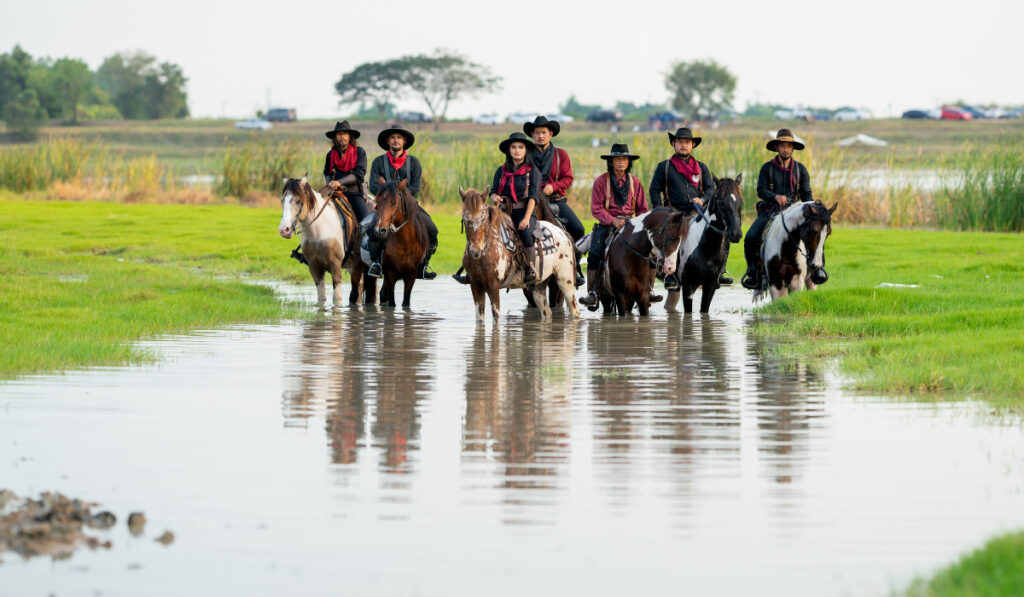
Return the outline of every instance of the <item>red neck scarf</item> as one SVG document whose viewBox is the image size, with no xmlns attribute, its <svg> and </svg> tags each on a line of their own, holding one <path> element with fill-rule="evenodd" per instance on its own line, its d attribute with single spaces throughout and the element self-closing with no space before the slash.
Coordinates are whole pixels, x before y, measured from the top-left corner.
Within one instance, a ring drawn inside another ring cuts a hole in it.
<svg viewBox="0 0 1024 597">
<path fill-rule="evenodd" d="M 796 179 L 794 173 L 794 168 L 795 160 L 790 158 L 788 167 L 784 167 L 779 156 L 777 156 L 770 162 L 774 167 L 780 171 L 788 174 L 790 188 L 791 192 L 795 194 L 797 191 Z"/>
<path fill-rule="evenodd" d="M 391 151 L 387 151 L 387 158 L 393 169 L 397 171 L 401 169 L 404 165 L 408 156 L 408 154 L 403 150 L 399 157 L 396 158 Z"/>
<path fill-rule="evenodd" d="M 497 193 L 500 195 L 506 184 L 509 179 L 515 176 L 521 176 L 531 172 L 531 166 L 525 161 L 518 169 L 513 172 L 508 172 L 503 166 Z M 513 179 L 510 188 L 510 193 L 514 203 L 518 203 L 519 201 L 516 195 L 515 184 Z"/>
<path fill-rule="evenodd" d="M 354 169 L 358 160 L 358 149 L 350 143 L 346 148 L 345 152 L 343 156 L 340 155 L 336 145 L 332 150 L 331 155 L 331 164 L 333 169 L 340 172 L 347 172 Z"/>
<path fill-rule="evenodd" d="M 700 176 L 701 175 L 699 163 L 692 156 L 685 162 L 676 154 L 671 157 L 670 162 L 675 168 L 677 172 L 685 177 L 687 181 L 691 183 L 695 188 L 699 188 Z"/>
</svg>

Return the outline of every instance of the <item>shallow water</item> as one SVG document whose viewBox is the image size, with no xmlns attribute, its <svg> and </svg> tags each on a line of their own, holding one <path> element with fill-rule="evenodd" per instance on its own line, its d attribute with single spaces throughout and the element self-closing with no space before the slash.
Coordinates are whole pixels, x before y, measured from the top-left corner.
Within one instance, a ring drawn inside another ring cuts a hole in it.
<svg viewBox="0 0 1024 597">
<path fill-rule="evenodd" d="M 111 551 L 81 551 L 65 562 L 0 555 L 0 595 L 369 594 L 394 595 L 652 594 L 871 595 L 902 587 L 1000 531 L 1024 527 L 1024 441 L 1019 420 L 993 417 L 977 404 L 916 404 L 844 393 L 827 366 L 782 360 L 749 330 L 748 295 L 738 290 L 720 291 L 711 317 L 668 315 L 658 306 L 652 318 L 602 318 L 586 311 L 581 323 L 535 321 L 519 293 L 504 294 L 502 326 L 476 325 L 468 289 L 441 279 L 417 287 L 413 309 L 347 308 L 314 321 L 206 332 L 145 343 L 160 357 L 159 364 L 34 377 L 0 385 L 0 485 L 23 495 L 52 490 L 100 502 L 122 519 L 107 535 L 115 544 Z M 132 510 L 145 510 L 149 521 L 145 538 L 130 537 L 123 518 Z M 152 540 L 166 528 L 178 537 L 168 548 Z"/>
</svg>

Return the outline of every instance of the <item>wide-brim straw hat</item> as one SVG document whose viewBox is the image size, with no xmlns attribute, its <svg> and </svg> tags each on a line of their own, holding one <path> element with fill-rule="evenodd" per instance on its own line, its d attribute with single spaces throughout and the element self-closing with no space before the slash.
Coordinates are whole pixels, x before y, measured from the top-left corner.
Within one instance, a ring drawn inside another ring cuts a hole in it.
<svg viewBox="0 0 1024 597">
<path fill-rule="evenodd" d="M 560 123 L 557 121 L 548 119 L 544 116 L 537 116 L 534 121 L 525 123 L 523 127 L 524 132 L 531 137 L 535 129 L 539 127 L 544 127 L 550 129 L 552 138 L 560 133 Z"/>
<path fill-rule="evenodd" d="M 405 139 L 404 149 L 407 150 L 411 148 L 415 141 L 415 137 L 413 133 L 404 129 L 397 125 L 396 125 L 383 130 L 378 134 L 377 141 L 379 146 L 386 151 L 390 150 L 388 143 L 389 137 L 394 134 L 401 134 Z"/>
<path fill-rule="evenodd" d="M 355 139 L 359 138 L 361 132 L 352 128 L 347 120 L 339 122 L 336 122 L 334 129 L 325 132 L 325 136 L 332 140 L 334 140 L 336 132 L 349 132 L 350 138 Z"/>
<path fill-rule="evenodd" d="M 702 137 L 694 137 L 689 127 L 681 127 L 673 134 L 672 132 L 668 132 L 670 143 L 674 143 L 675 140 L 680 138 L 687 139 L 691 139 L 693 142 L 693 148 L 697 147 L 702 141 Z"/>
<path fill-rule="evenodd" d="M 777 151 L 777 144 L 780 142 L 791 142 L 796 150 L 801 150 L 805 147 L 804 143 L 798 140 L 789 129 L 779 129 L 776 135 L 776 138 L 771 140 L 766 144 L 766 148 L 770 151 Z"/>
<path fill-rule="evenodd" d="M 603 160 L 609 160 L 616 157 L 627 157 L 631 161 L 639 159 L 640 156 L 635 154 L 630 153 L 627 144 L 613 144 L 611 148 L 611 152 L 608 154 L 600 156 Z"/>
<path fill-rule="evenodd" d="M 510 137 L 499 144 L 499 149 L 502 153 L 507 154 L 510 146 L 513 142 L 519 142 L 524 143 L 528 152 L 536 151 L 536 145 L 531 139 L 521 132 L 515 132 L 508 136 Z"/>
</svg>

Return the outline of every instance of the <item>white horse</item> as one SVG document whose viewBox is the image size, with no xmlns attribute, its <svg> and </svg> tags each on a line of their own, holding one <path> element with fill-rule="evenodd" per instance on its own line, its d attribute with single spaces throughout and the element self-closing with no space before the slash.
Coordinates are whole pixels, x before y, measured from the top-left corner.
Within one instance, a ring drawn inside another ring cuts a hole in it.
<svg viewBox="0 0 1024 597">
<path fill-rule="evenodd" d="M 831 231 L 831 216 L 837 207 L 838 201 L 829 209 L 819 202 L 794 203 L 772 218 L 766 230 L 761 250 L 765 277 L 773 300 L 786 296 L 791 292 L 797 292 L 803 289 L 814 290 L 829 279 L 824 267 L 824 244 Z M 764 287 L 755 294 L 755 300 L 763 298 L 765 291 Z"/>
<path fill-rule="evenodd" d="M 279 226 L 280 235 L 287 239 L 298 233 L 299 225 L 302 231 L 301 249 L 316 287 L 318 306 L 322 307 L 326 304 L 325 274 L 329 272 L 332 277 L 334 307 L 340 307 L 342 303 L 341 293 L 342 271 L 346 264 L 349 247 L 358 247 L 358 228 L 355 221 L 343 220 L 337 209 L 327 200 L 309 186 L 307 177 L 299 179 L 285 178 L 283 193 L 281 198 L 282 216 Z M 365 268 L 360 258 L 350 258 L 347 265 L 352 284 L 348 303 L 357 303 L 360 294 Z"/>
</svg>

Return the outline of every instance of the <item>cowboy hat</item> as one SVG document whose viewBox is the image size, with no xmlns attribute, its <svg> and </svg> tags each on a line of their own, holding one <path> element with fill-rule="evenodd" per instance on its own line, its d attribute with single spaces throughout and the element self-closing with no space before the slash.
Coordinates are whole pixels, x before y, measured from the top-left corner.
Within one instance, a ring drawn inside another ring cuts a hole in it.
<svg viewBox="0 0 1024 597">
<path fill-rule="evenodd" d="M 544 127 L 550 129 L 552 138 L 560 133 L 560 122 L 553 120 L 548 120 L 545 116 L 541 115 L 536 117 L 533 122 L 528 122 L 523 125 L 523 129 L 526 134 L 532 137 L 534 130 L 538 127 Z"/>
<path fill-rule="evenodd" d="M 520 132 L 515 132 L 508 136 L 510 137 L 499 144 L 499 150 L 503 153 L 508 154 L 508 149 L 513 142 L 520 142 L 525 144 L 527 150 L 531 152 L 535 150 L 536 146 L 532 140 L 524 134 Z"/>
<path fill-rule="evenodd" d="M 804 143 L 798 140 L 789 129 L 783 128 L 778 131 L 775 139 L 769 140 L 765 147 L 770 151 L 777 151 L 777 144 L 780 142 L 788 142 L 793 144 L 795 150 L 801 150 L 805 147 Z"/>
<path fill-rule="evenodd" d="M 333 140 L 337 132 L 345 132 L 349 133 L 351 139 L 358 139 L 361 133 L 357 130 L 351 128 L 349 122 L 346 120 L 340 122 L 336 122 L 334 129 L 325 132 L 325 136 Z"/>
<path fill-rule="evenodd" d="M 413 133 L 404 129 L 397 125 L 395 125 L 381 131 L 378 135 L 377 140 L 379 146 L 386 151 L 390 150 L 388 143 L 389 137 L 394 134 L 401 134 L 405 139 L 405 144 L 403 149 L 407 150 L 411 148 L 415 141 L 415 137 Z"/>
<path fill-rule="evenodd" d="M 693 136 L 690 128 L 686 127 L 681 127 L 673 134 L 672 132 L 668 132 L 668 136 L 670 143 L 674 143 L 677 138 L 690 139 L 693 141 L 693 148 L 697 147 L 702 141 L 702 137 L 695 137 Z"/>
<path fill-rule="evenodd" d="M 616 157 L 627 157 L 632 161 L 637 159 L 641 156 L 634 154 L 630 154 L 627 144 L 613 144 L 611 148 L 610 154 L 602 155 L 600 159 L 609 160 Z"/>
</svg>

